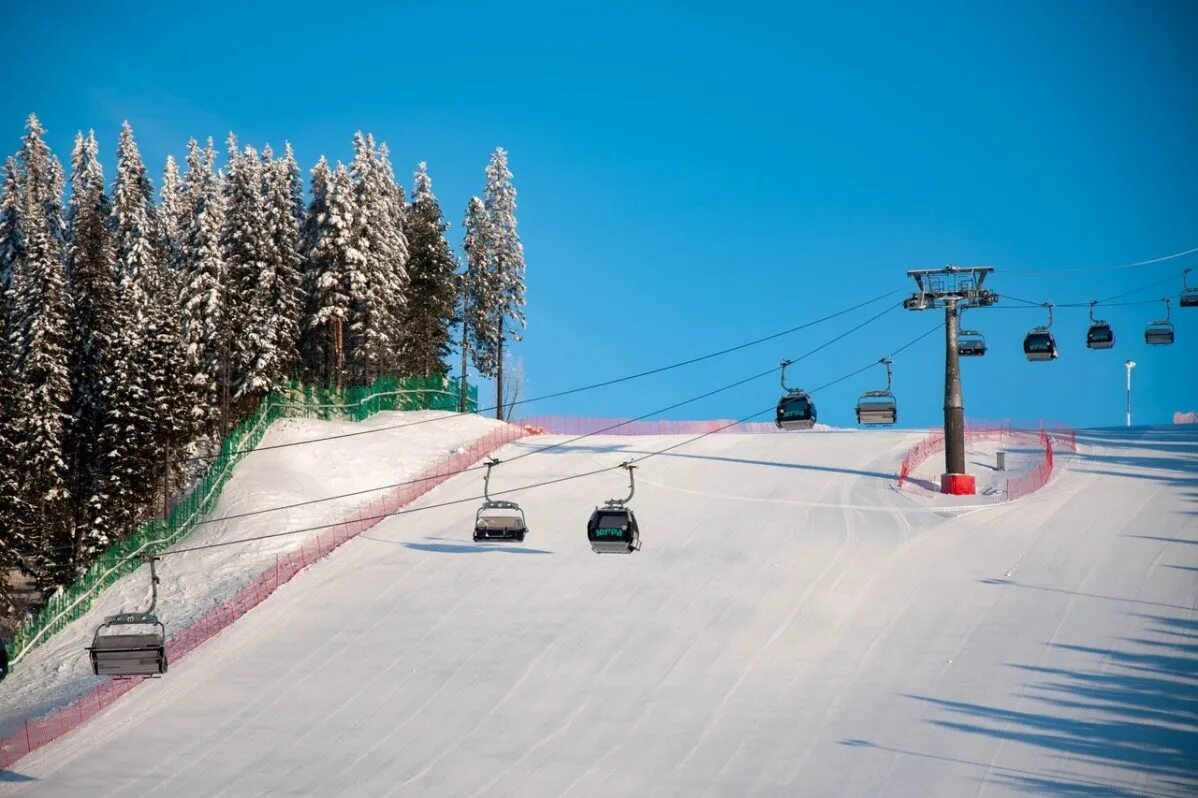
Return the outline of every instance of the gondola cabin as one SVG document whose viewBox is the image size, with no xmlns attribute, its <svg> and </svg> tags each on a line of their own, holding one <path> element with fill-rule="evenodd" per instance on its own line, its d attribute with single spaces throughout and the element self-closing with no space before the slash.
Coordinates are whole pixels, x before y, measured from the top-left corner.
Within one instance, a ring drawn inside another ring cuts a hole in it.
<svg viewBox="0 0 1198 798">
<path fill-rule="evenodd" d="M 958 355 L 963 357 L 984 356 L 987 350 L 985 339 L 979 331 L 965 330 L 959 332 L 958 341 Z"/>
<path fill-rule="evenodd" d="M 1179 299 L 1179 305 L 1182 307 L 1198 307 L 1198 287 L 1183 289 Z"/>
<path fill-rule="evenodd" d="M 168 665 L 165 648 L 165 627 L 154 615 L 141 613 L 110 615 L 95 633 L 92 645 L 88 648 L 93 671 L 96 675 L 123 678 L 139 676 L 156 676 L 166 673 Z"/>
<path fill-rule="evenodd" d="M 1104 322 L 1099 322 L 1094 324 L 1088 329 L 1086 341 L 1086 346 L 1091 349 L 1108 349 L 1113 348 L 1114 342 L 1114 336 L 1113 331 L 1110 325 Z"/>
<path fill-rule="evenodd" d="M 594 510 L 587 526 L 587 536 L 593 551 L 600 554 L 629 554 L 640 549 L 641 545 L 638 526 L 634 513 L 630 508 L 605 506 Z"/>
<path fill-rule="evenodd" d="M 1144 335 L 1146 344 L 1155 345 L 1169 345 L 1174 343 L 1175 338 L 1173 325 L 1169 322 L 1165 321 L 1156 321 L 1146 327 Z"/>
<path fill-rule="evenodd" d="M 522 541 L 528 532 L 523 511 L 516 503 L 504 501 L 489 501 L 477 511 L 473 537 L 474 541 L 491 540 L 507 540 Z"/>
<path fill-rule="evenodd" d="M 1023 349 L 1028 360 L 1034 362 L 1053 360 L 1060 356 L 1053 335 L 1047 329 L 1039 328 L 1028 333 L 1024 340 Z"/>
<path fill-rule="evenodd" d="M 809 430 L 815 425 L 817 417 L 815 404 L 806 393 L 801 391 L 795 391 L 782 396 L 779 400 L 776 410 L 776 427 L 786 430 Z"/>
<path fill-rule="evenodd" d="M 897 420 L 897 404 L 894 396 L 888 392 L 877 391 L 879 392 L 868 392 L 859 399 L 856 409 L 857 423 L 861 425 L 894 425 Z"/>
</svg>

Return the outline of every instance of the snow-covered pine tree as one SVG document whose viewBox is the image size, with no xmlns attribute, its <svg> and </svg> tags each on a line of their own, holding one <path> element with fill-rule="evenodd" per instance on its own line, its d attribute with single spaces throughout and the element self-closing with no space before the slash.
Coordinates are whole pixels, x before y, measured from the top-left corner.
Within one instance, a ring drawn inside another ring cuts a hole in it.
<svg viewBox="0 0 1198 798">
<path fill-rule="evenodd" d="M 319 382 L 327 384 L 327 339 L 325 328 L 315 321 L 320 309 L 320 294 L 317 288 L 321 272 L 325 264 L 322 253 L 317 256 L 317 245 L 323 246 L 323 239 L 328 221 L 328 196 L 332 176 L 325 157 L 321 157 L 311 172 L 311 198 L 301 228 L 301 284 L 304 302 L 300 328 L 300 370 L 302 378 L 310 382 Z"/>
<path fill-rule="evenodd" d="M 15 570 L 31 573 L 28 563 L 36 547 L 24 488 L 26 471 L 23 460 L 25 443 L 23 431 L 29 414 L 17 371 L 16 344 L 16 320 L 12 311 L 11 274 L 21 251 L 18 206 L 19 196 L 16 161 L 10 157 L 5 165 L 3 186 L 0 190 L 0 533 L 0 575 Z M 7 579 L 0 577 L 0 611 L 8 612 L 11 605 L 10 586 Z"/>
<path fill-rule="evenodd" d="M 352 243 L 346 254 L 350 306 L 346 358 L 349 383 L 368 384 L 385 371 L 392 370 L 399 345 L 401 318 L 406 282 L 407 243 L 401 228 L 402 191 L 397 188 L 392 171 L 385 154 L 377 149 L 372 138 L 358 132 L 354 140 L 355 155 L 351 170 L 354 186 L 354 215 L 351 229 Z"/>
<path fill-rule="evenodd" d="M 403 344 L 400 374 L 421 376 L 444 375 L 450 370 L 446 359 L 452 351 L 450 327 L 458 321 L 456 317 L 460 289 L 457 273 L 458 263 L 445 236 L 448 227 L 433 191 L 426 163 L 421 161 L 414 176 L 412 201 L 405 218 L 409 250 L 408 273 L 410 280 L 403 322 Z"/>
<path fill-rule="evenodd" d="M 463 225 L 464 231 L 465 270 L 461 277 L 462 299 L 462 375 L 466 373 L 468 351 L 470 361 L 482 377 L 496 377 L 498 361 L 498 326 L 495 322 L 499 306 L 498 278 L 491 266 L 493 262 L 493 237 L 489 218 L 482 200 L 473 196 L 468 205 Z"/>
<path fill-rule="evenodd" d="M 264 166 L 252 146 L 238 151 L 235 137 L 229 135 L 228 171 L 225 183 L 225 222 L 222 234 L 222 247 L 227 268 L 226 305 L 226 330 L 231 356 L 227 390 L 222 384 L 222 395 L 226 390 L 237 403 L 230 421 L 234 422 L 250 409 L 265 383 L 255 372 L 260 357 L 272 357 L 265 351 L 273 346 L 262 325 L 262 317 L 267 311 L 264 305 L 265 296 L 260 285 L 273 245 L 266 223 L 266 210 L 264 206 Z"/>
<path fill-rule="evenodd" d="M 177 164 L 173 156 L 168 155 L 163 173 L 158 212 L 159 229 L 164 262 L 171 271 L 179 271 L 182 243 L 181 239 L 189 213 L 187 201 Z"/>
<path fill-rule="evenodd" d="M 106 488 L 110 461 L 98 447 L 106 421 L 105 386 L 119 325 L 113 252 L 109 225 L 110 209 L 94 131 L 87 136 L 77 135 L 72 156 L 71 197 L 68 213 L 69 237 L 67 252 L 67 275 L 71 306 L 71 351 L 70 364 L 71 396 L 65 450 L 72 477 L 72 563 L 76 569 L 86 566 L 112 539 L 112 531 L 96 514 L 107 503 L 101 493 Z"/>
<path fill-rule="evenodd" d="M 306 322 L 310 350 L 322 356 L 320 379 L 329 387 L 345 387 L 346 329 L 350 309 L 351 261 L 354 269 L 360 269 L 361 257 L 355 250 L 354 228 L 356 215 L 353 181 L 345 167 L 340 162 L 330 175 L 326 163 L 322 171 L 327 178 L 323 194 L 323 212 L 317 205 L 318 171 L 324 163 L 323 157 L 314 173 L 313 213 L 319 217 L 309 226 L 306 281 L 310 287 L 309 307 L 311 311 Z"/>
<path fill-rule="evenodd" d="M 40 588 L 47 592 L 70 581 L 69 551 L 71 546 L 69 476 L 63 453 L 65 411 L 70 398 L 69 355 L 70 342 L 68 301 L 64 267 L 63 216 L 62 212 L 63 170 L 43 140 L 44 131 L 35 115 L 30 115 L 15 169 L 16 200 L 13 206 L 19 241 L 11 267 L 10 285 L 14 351 L 18 384 L 26 399 L 25 422 L 21 425 L 23 441 L 24 496 L 30 514 L 30 539 L 36 546 L 29 563 Z"/>
<path fill-rule="evenodd" d="M 247 338 L 253 349 L 253 356 L 242 392 L 254 395 L 266 394 L 289 374 L 296 359 L 299 317 L 299 223 L 296 217 L 292 169 L 286 160 L 275 161 L 268 145 L 259 166 L 263 187 L 263 229 L 261 270 L 254 284 Z"/>
<path fill-rule="evenodd" d="M 226 311 L 225 291 L 227 270 L 221 245 L 225 212 L 221 182 L 215 171 L 215 149 L 210 138 L 203 150 L 194 139 L 188 143 L 187 170 L 184 185 L 188 214 L 182 229 L 180 255 L 182 286 L 180 291 L 182 328 L 192 401 L 192 420 L 207 433 L 218 432 L 222 406 L 220 389 L 227 360 Z"/>
<path fill-rule="evenodd" d="M 517 232 L 516 209 L 516 194 L 505 150 L 499 146 L 493 154 L 486 171 L 487 178 L 484 199 L 491 230 L 493 247 L 491 268 L 497 277 L 497 309 L 493 323 L 497 325 L 496 387 L 497 395 L 497 417 L 503 419 L 503 375 L 505 339 L 510 335 L 514 341 L 519 341 L 526 324 L 524 311 L 525 299 L 525 268 L 523 248 Z"/>
<path fill-rule="evenodd" d="M 189 433 L 186 379 L 174 273 L 161 261 L 163 253 L 149 177 L 134 140 L 131 127 L 126 122 L 121 131 L 111 216 L 121 334 L 116 337 L 106 388 L 106 402 L 111 418 L 100 438 L 115 467 L 106 492 L 113 502 L 111 511 L 99 515 L 122 534 L 147 515 L 147 508 L 155 507 L 156 486 L 162 486 Z"/>
</svg>

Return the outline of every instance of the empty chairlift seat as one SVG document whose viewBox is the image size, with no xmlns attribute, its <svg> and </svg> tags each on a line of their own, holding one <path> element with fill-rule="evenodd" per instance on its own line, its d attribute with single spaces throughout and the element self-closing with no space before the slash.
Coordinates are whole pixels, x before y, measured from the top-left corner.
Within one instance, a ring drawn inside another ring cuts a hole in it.
<svg viewBox="0 0 1198 798">
<path fill-rule="evenodd" d="M 890 425 L 897 422 L 897 405 L 896 400 L 892 392 L 892 361 L 888 358 L 882 358 L 879 362 L 887 368 L 887 387 L 883 390 L 868 391 L 861 396 L 856 407 L 857 423 L 864 425 Z"/>
<path fill-rule="evenodd" d="M 127 613 L 108 617 L 95 633 L 92 645 L 89 649 L 93 671 L 96 675 L 117 677 L 154 676 L 166 673 L 168 665 L 165 647 L 165 626 L 151 613 Z"/>
<path fill-rule="evenodd" d="M 1183 274 L 1183 286 L 1179 301 L 1180 307 L 1198 307 L 1198 286 L 1189 286 L 1188 281 L 1189 273 L 1192 269 L 1186 269 Z"/>
<path fill-rule="evenodd" d="M 522 541 L 528 532 L 523 511 L 516 503 L 504 501 L 488 501 L 477 511 L 473 539 L 476 541 L 493 539 Z"/>
<path fill-rule="evenodd" d="M 593 551 L 600 554 L 629 554 L 640 549 L 639 528 L 634 514 L 630 508 L 605 506 L 597 509 L 593 512 L 587 526 L 588 539 Z"/>
<path fill-rule="evenodd" d="M 897 406 L 894 396 L 887 392 L 877 391 L 864 394 L 858 401 L 856 410 L 858 423 L 864 425 L 891 425 L 897 422 Z"/>
<path fill-rule="evenodd" d="M 1144 335 L 1146 343 L 1152 345 L 1166 345 L 1173 344 L 1175 340 L 1174 328 L 1170 322 L 1164 321 L 1155 321 L 1146 327 Z"/>
<path fill-rule="evenodd" d="M 984 336 L 980 332 L 971 330 L 963 330 L 959 332 L 958 343 L 958 355 L 963 357 L 984 356 L 987 350 Z"/>
<path fill-rule="evenodd" d="M 1166 310 L 1165 318 L 1154 321 L 1147 326 L 1144 333 L 1145 343 L 1152 345 L 1169 345 L 1174 343 L 1175 338 L 1173 325 L 1171 323 L 1170 302 L 1166 296 L 1163 300 Z"/>
</svg>

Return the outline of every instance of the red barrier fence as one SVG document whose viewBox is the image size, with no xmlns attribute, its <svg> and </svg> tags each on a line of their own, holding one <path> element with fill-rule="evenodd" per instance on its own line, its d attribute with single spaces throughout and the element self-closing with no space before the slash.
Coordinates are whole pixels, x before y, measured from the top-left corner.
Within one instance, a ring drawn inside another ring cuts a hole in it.
<svg viewBox="0 0 1198 798">
<path fill-rule="evenodd" d="M 1077 451 L 1075 431 L 1070 427 L 1060 424 L 1047 424 L 1042 420 L 1040 430 L 1012 429 L 1009 422 L 983 425 L 967 425 L 966 443 L 987 440 L 1036 436 L 1045 450 L 1045 460 L 1031 472 L 1007 480 L 1006 493 L 1008 500 L 1020 497 L 1035 491 L 1047 483 L 1052 474 L 1054 465 L 1053 449 L 1068 449 L 1073 452 Z M 900 489 L 913 471 L 931 456 L 944 450 L 944 434 L 942 430 L 933 430 L 927 437 L 908 451 L 902 463 L 898 476 L 898 484 Z"/>
<path fill-rule="evenodd" d="M 719 432 L 736 433 L 774 433 L 780 431 L 773 422 L 735 422 L 731 419 L 690 421 L 682 420 L 637 420 L 595 417 L 538 416 L 519 420 L 520 424 L 546 433 L 572 435 L 589 435 L 599 433 L 611 435 L 666 435 L 677 434 L 694 435 Z"/>
<path fill-rule="evenodd" d="M 1006 485 L 1006 496 L 1009 501 L 1029 494 L 1046 484 L 1051 477 L 1054 465 L 1053 448 L 1053 437 L 1045 430 L 1041 430 L 1041 443 L 1045 449 L 1045 460 L 1033 470 L 1018 477 L 1008 479 Z"/>
<path fill-rule="evenodd" d="M 897 478 L 900 490 L 911 473 L 934 454 L 944 451 L 944 430 L 933 430 L 930 434 L 908 451 L 902 462 Z M 1002 439 L 1012 434 L 1009 422 L 999 422 L 992 424 L 966 424 L 965 440 L 967 444 L 974 441 L 992 439 Z"/>
<path fill-rule="evenodd" d="M 498 449 L 532 432 L 524 426 L 506 425 L 473 442 L 470 447 L 435 464 L 420 474 L 417 481 L 399 487 L 364 506 L 338 524 L 292 551 L 276 557 L 276 562 L 225 602 L 172 636 L 167 644 L 168 660 L 175 663 L 259 604 L 299 572 L 349 540 L 376 525 L 392 513 L 409 504 L 461 471 Z M 23 727 L 0 741 L 0 768 L 8 768 L 23 756 L 58 738 L 83 723 L 141 682 L 139 678 L 105 681 L 72 703 L 47 716 L 24 723 Z"/>
</svg>

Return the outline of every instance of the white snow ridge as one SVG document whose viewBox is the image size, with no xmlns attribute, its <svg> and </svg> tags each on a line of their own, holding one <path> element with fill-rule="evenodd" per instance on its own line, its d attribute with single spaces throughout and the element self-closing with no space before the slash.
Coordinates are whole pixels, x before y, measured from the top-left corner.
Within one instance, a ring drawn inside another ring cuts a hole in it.
<svg viewBox="0 0 1198 798">
<path fill-rule="evenodd" d="M 622 470 L 505 495 L 522 503 L 531 532 L 523 543 L 472 543 L 474 503 L 439 507 L 386 520 L 299 575 L 238 622 L 77 729 L 0 772 L 0 794 L 39 796 L 733 796 L 1192 795 L 1198 793 L 1198 427 L 1078 431 L 1078 455 L 1060 462 L 1050 484 L 1020 501 L 946 506 L 931 495 L 893 490 L 895 468 L 917 432 L 717 434 L 641 463 L 634 500 L 644 549 L 629 556 L 596 556 L 586 543 L 585 522 L 594 505 L 628 487 Z M 238 469 L 216 514 L 384 484 L 489 431 L 488 421 L 418 425 L 421 441 L 370 435 L 250 456 Z M 2 686 L 0 721 L 7 725 L 89 683 L 84 646 L 96 619 L 90 616 L 58 635 Z M 680 436 L 594 437 L 496 467 L 491 490 L 503 490 L 603 468 L 681 441 Z M 205 609 L 204 575 L 223 581 L 252 550 L 231 547 L 186 563 L 163 561 L 164 606 L 181 617 Z M 482 472 L 471 472 L 432 490 L 417 507 L 480 495 Z M 205 533 L 222 540 L 257 534 L 268 522 L 255 516 Z M 145 596 L 144 583 L 121 582 L 94 615 Z M 565 438 L 535 435 L 497 452 L 502 460 Z M 309 517 L 292 512 L 276 528 L 303 526 Z"/>
</svg>

